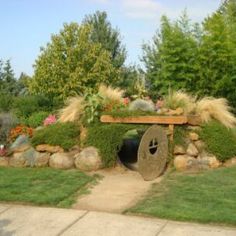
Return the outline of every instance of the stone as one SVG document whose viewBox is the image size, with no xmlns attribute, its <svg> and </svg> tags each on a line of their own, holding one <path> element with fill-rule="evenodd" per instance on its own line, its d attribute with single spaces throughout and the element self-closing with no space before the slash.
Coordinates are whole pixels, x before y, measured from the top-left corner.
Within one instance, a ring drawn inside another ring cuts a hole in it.
<svg viewBox="0 0 236 236">
<path fill-rule="evenodd" d="M 174 148 L 174 155 L 179 155 L 186 154 L 186 152 L 185 148 L 181 145 L 175 145 Z"/>
<path fill-rule="evenodd" d="M 228 167 L 235 166 L 236 164 L 236 157 L 234 157 L 226 161 L 225 162 L 223 165 L 224 167 Z"/>
<path fill-rule="evenodd" d="M 80 153 L 75 156 L 75 162 L 76 168 L 77 168 L 83 171 L 94 171 L 100 169 L 102 166 L 102 160 L 97 149 L 94 147 L 86 147 L 88 148 L 84 148 Z"/>
<path fill-rule="evenodd" d="M 199 151 L 200 152 L 202 152 L 205 148 L 206 146 L 204 142 L 200 140 L 198 140 L 194 142 L 194 144 Z"/>
<path fill-rule="evenodd" d="M 21 153 L 14 153 L 12 157 L 9 158 L 9 165 L 12 167 L 26 167 L 26 163 L 25 165 L 26 161 L 24 157 L 23 157 Z"/>
<path fill-rule="evenodd" d="M 174 158 L 174 167 L 175 167 L 177 171 L 183 171 L 197 169 L 197 165 L 198 161 L 193 157 L 186 155 L 179 155 Z"/>
<path fill-rule="evenodd" d="M 75 155 L 79 153 L 81 150 L 81 148 L 77 145 L 74 146 L 69 150 L 68 155 L 73 156 L 71 157 L 75 157 Z"/>
<path fill-rule="evenodd" d="M 36 153 L 35 162 L 35 167 L 47 167 L 49 164 L 50 153 L 44 152 L 42 153 L 38 152 Z"/>
<path fill-rule="evenodd" d="M 205 152 L 203 152 L 200 157 L 199 160 L 200 163 L 204 165 L 206 165 L 210 168 L 214 169 L 219 167 L 223 164 L 213 155 Z"/>
<path fill-rule="evenodd" d="M 70 169 L 74 167 L 74 158 L 69 155 L 66 153 L 54 153 L 54 154 L 50 156 L 49 162 L 49 166 L 53 168 L 60 169 Z"/>
<path fill-rule="evenodd" d="M 16 139 L 12 144 L 9 149 L 11 153 L 14 152 L 23 152 L 27 150 L 31 147 L 28 136 L 24 135 L 19 135 Z"/>
<path fill-rule="evenodd" d="M 190 143 L 188 146 L 187 150 L 187 154 L 190 156 L 197 157 L 199 153 L 198 149 L 196 147 L 193 143 Z"/>
<path fill-rule="evenodd" d="M 191 141 L 195 141 L 199 140 L 199 135 L 198 134 L 194 132 L 190 132 L 189 135 L 189 137 Z"/>
<path fill-rule="evenodd" d="M 56 153 L 60 153 L 64 152 L 64 149 L 59 146 L 54 146 L 46 144 L 41 144 L 36 146 L 36 151 L 43 152 Z"/>
<path fill-rule="evenodd" d="M 9 165 L 9 159 L 6 157 L 0 157 L 0 167 L 5 167 Z"/>
</svg>

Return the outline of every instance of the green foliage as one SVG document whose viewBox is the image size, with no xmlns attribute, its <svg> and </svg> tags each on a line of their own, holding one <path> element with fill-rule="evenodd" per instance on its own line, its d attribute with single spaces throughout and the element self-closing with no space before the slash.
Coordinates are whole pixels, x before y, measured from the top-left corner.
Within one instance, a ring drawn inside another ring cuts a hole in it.
<svg viewBox="0 0 236 236">
<path fill-rule="evenodd" d="M 78 140 L 80 132 L 78 124 L 72 123 L 73 122 L 69 122 L 65 123 L 56 123 L 48 126 L 42 129 L 35 131 L 31 141 L 34 147 L 40 144 L 58 145 L 63 148 L 63 149 L 68 150 L 76 144 L 78 143 Z"/>
<path fill-rule="evenodd" d="M 12 95 L 8 94 L 1 93 L 0 96 L 0 112 L 6 112 L 10 111 L 12 107 L 13 99 Z"/>
<path fill-rule="evenodd" d="M 63 207 L 70 207 L 74 203 L 75 203 L 79 193 L 85 189 L 87 184 L 94 181 L 94 177 L 85 175 L 85 174 L 77 170 L 58 170 L 50 168 L 4 168 L 0 167 L 0 201 L 7 202 L 15 202 L 28 203 L 32 204 L 41 205 Z"/>
<path fill-rule="evenodd" d="M 48 117 L 49 113 L 50 112 L 41 111 L 40 112 L 36 112 L 31 115 L 27 120 L 27 124 L 29 127 L 36 128 L 39 126 L 42 126 L 43 125 L 43 121 Z"/>
<path fill-rule="evenodd" d="M 117 72 L 112 64 L 111 57 L 108 51 L 105 50 L 100 43 L 94 43 L 91 38 L 91 27 L 87 25 L 83 25 L 79 26 L 76 22 L 69 24 L 64 24 L 64 27 L 59 34 L 52 36 L 51 41 L 45 48 L 42 48 L 41 53 L 35 63 L 35 73 L 33 77 L 29 82 L 29 91 L 34 94 L 44 94 L 53 98 L 58 97 L 64 100 L 69 96 L 72 96 L 76 94 L 83 94 L 90 88 L 96 91 L 98 84 L 103 82 L 107 84 L 111 83 L 117 79 Z"/>
<path fill-rule="evenodd" d="M 99 149 L 103 162 L 104 167 L 110 167 L 115 165 L 117 158 L 117 153 L 121 147 L 125 133 L 130 130 L 137 129 L 146 129 L 147 126 L 142 125 L 120 124 L 110 124 L 106 125 L 98 123 L 98 124 L 89 127 L 88 132 L 87 138 L 85 142 L 86 146 L 94 146 Z"/>
<path fill-rule="evenodd" d="M 188 175 L 185 173 L 178 173 L 174 172 L 170 173 L 159 183 L 154 185 L 148 196 L 133 208 L 130 211 L 137 214 L 143 214 L 160 218 L 182 221 L 191 221 L 205 223 L 212 223 L 236 225 L 236 167 L 230 168 L 222 168 L 215 170 L 208 171 L 195 175 Z"/>
<path fill-rule="evenodd" d="M 192 90 L 195 88 L 195 84 L 197 64 L 197 57 L 198 48 L 197 50 L 198 41 L 195 34 L 196 30 L 194 25 L 190 24 L 190 21 L 187 16 L 186 11 L 179 20 L 172 23 L 166 16 L 163 16 L 161 20 L 161 28 L 159 33 L 154 36 L 152 45 L 147 44 L 143 46 L 144 54 L 143 59 L 147 71 L 146 76 L 152 85 L 150 90 L 158 91 L 159 95 L 167 92 L 170 87 L 175 90 L 183 89 Z"/>
<path fill-rule="evenodd" d="M 44 96 L 38 96 L 40 95 L 35 96 L 29 95 L 25 95 L 27 96 L 19 96 L 14 98 L 13 105 L 13 109 L 15 113 L 19 118 L 23 118 L 23 119 L 27 118 L 33 114 L 34 113 L 40 111 L 49 111 L 51 110 L 53 105 L 52 104 L 50 100 Z"/>
<path fill-rule="evenodd" d="M 125 48 L 121 43 L 120 34 L 118 30 L 113 28 L 107 18 L 107 13 L 105 12 L 96 11 L 94 14 L 86 16 L 84 21 L 83 22 L 84 24 L 88 24 L 92 26 L 91 33 L 91 40 L 95 43 L 99 43 L 103 46 L 101 47 L 109 52 L 110 52 L 113 66 L 118 69 L 124 64 L 126 57 L 126 52 Z"/>
<path fill-rule="evenodd" d="M 219 123 L 215 121 L 213 121 L 202 126 L 202 130 L 200 132 L 200 137 L 206 144 L 208 151 L 216 156 L 220 161 L 224 161 L 235 156 L 236 154 L 236 136 L 233 130 L 231 129 L 227 129 L 226 127 Z"/>
<path fill-rule="evenodd" d="M 183 125 L 176 125 L 174 129 L 174 145 L 182 145 L 180 146 L 186 147 L 187 145 L 186 141 L 187 135 L 187 131 L 185 126 Z"/>
</svg>

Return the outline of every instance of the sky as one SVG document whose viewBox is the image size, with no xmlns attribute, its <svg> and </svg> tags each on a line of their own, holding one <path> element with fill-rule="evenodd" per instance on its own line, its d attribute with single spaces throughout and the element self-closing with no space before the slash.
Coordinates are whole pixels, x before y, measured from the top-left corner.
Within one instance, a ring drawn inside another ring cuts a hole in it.
<svg viewBox="0 0 236 236">
<path fill-rule="evenodd" d="M 221 0 L 0 0 L 0 59 L 5 60 L 10 59 L 15 75 L 19 76 L 21 72 L 27 73 L 29 75 L 33 75 L 33 65 L 40 52 L 40 47 L 45 46 L 50 40 L 51 35 L 59 32 L 62 28 L 64 23 L 76 22 L 80 23 L 83 19 L 85 15 L 91 14 L 98 10 L 107 12 L 109 20 L 114 28 L 118 28 L 120 32 L 122 41 L 126 47 L 128 54 L 126 64 L 140 64 L 140 59 L 142 55 L 142 44 L 150 42 L 153 36 L 158 29 L 160 24 L 160 18 L 163 14 L 167 15 L 170 19 L 176 19 L 186 7 L 189 16 L 193 22 L 200 22 L 219 7 Z"/>
</svg>

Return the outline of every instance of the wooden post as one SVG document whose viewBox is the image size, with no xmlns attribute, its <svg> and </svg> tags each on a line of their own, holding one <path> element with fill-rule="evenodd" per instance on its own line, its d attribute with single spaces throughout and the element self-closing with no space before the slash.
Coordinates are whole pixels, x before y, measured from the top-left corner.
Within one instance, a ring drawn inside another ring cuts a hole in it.
<svg viewBox="0 0 236 236">
<path fill-rule="evenodd" d="M 170 140 L 172 143 L 174 139 L 174 124 L 169 124 Z"/>
</svg>

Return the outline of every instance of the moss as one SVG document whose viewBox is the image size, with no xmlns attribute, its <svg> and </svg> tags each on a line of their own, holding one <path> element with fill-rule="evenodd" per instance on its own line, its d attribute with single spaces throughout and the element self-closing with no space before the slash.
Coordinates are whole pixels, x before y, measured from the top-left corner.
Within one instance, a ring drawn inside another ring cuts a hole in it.
<svg viewBox="0 0 236 236">
<path fill-rule="evenodd" d="M 103 162 L 104 167 L 109 167 L 114 166 L 115 163 L 117 158 L 117 153 L 118 151 L 121 147 L 123 140 L 124 136 L 127 132 L 127 131 L 136 129 L 139 130 L 145 130 L 150 126 L 148 125 L 144 125 L 122 124 L 101 124 L 99 123 L 88 128 L 88 134 L 85 143 L 88 146 L 94 146 L 99 149 Z"/>
<path fill-rule="evenodd" d="M 79 133 L 80 135 L 79 127 L 77 124 L 70 122 L 66 122 L 68 123 L 58 123 L 50 125 L 46 127 L 35 132 L 31 141 L 33 146 L 36 146 L 40 144 L 58 145 L 62 147 L 63 149 L 67 150 L 74 146 L 78 141 Z"/>
<path fill-rule="evenodd" d="M 224 161 L 233 157 L 236 155 L 236 136 L 233 130 L 234 129 L 229 129 L 224 126 L 218 122 L 214 121 L 211 122 L 203 125 L 201 131 L 199 131 L 200 138 L 206 143 L 207 149 L 210 153 L 214 154 L 220 161 Z"/>
</svg>

